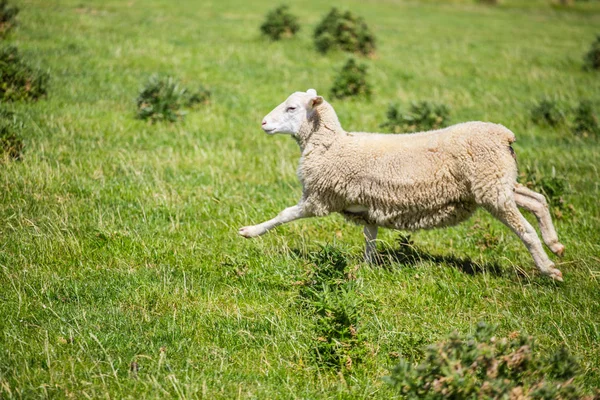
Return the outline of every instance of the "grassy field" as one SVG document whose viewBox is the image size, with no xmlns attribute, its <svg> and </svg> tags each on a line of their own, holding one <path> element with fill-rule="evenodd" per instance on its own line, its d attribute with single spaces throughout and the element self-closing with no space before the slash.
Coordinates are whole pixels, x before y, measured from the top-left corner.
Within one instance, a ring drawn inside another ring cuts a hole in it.
<svg viewBox="0 0 600 400">
<path fill-rule="evenodd" d="M 498 324 L 501 335 L 517 330 L 533 336 L 544 353 L 564 345 L 581 358 L 583 386 L 600 387 L 600 146 L 597 139 L 575 137 L 567 124 L 550 129 L 530 122 L 530 105 L 547 96 L 573 107 L 584 98 L 600 104 L 600 73 L 582 70 L 582 58 L 600 28 L 600 3 L 591 0 L 565 10 L 543 1 L 507 1 L 493 8 L 466 1 L 341 1 L 336 5 L 365 17 L 378 39 L 377 54 L 367 62 L 374 93 L 371 100 L 332 101 L 346 130 L 378 131 L 389 103 L 428 100 L 449 104 L 453 121 L 482 120 L 503 123 L 517 134 L 515 148 L 521 169 L 529 167 L 548 177 L 554 172 L 568 179 L 566 201 L 574 208 L 555 222 L 567 255 L 557 262 L 566 279 L 561 285 L 539 276 L 523 244 L 506 228 L 482 211 L 457 228 L 412 233 L 413 256 L 375 268 L 362 263 L 362 230 L 337 216 L 288 224 L 256 240 L 243 240 L 236 234 L 239 227 L 260 222 L 297 201 L 301 190 L 295 174 L 299 152 L 295 143 L 285 136 L 267 137 L 260 129 L 260 119 L 292 92 L 313 87 L 326 97 L 335 75 L 349 56 L 343 53 L 317 54 L 314 49 L 311 31 L 330 7 L 318 0 L 291 3 L 291 11 L 299 16 L 302 28 L 296 38 L 272 43 L 260 36 L 258 28 L 272 1 L 64 0 L 14 0 L 21 9 L 19 26 L 9 38 L 29 60 L 51 73 L 49 96 L 37 102 L 4 104 L 24 121 L 25 154 L 22 161 L 0 163 L 0 398 L 157 398 L 391 398 L 394 394 L 382 380 L 400 355 L 416 361 L 423 347 L 455 331 L 471 332 L 479 320 Z M 357 272 L 364 304 L 359 327 L 370 350 L 364 360 L 343 373 L 321 368 L 311 357 L 315 343 L 314 314 L 300 305 L 298 284 L 308 267 L 307 255 L 326 243 L 344 251 Z M 172 74 L 190 87 L 205 83 L 213 92 L 211 104 L 190 112 L 181 123 L 151 125 L 135 118 L 135 99 L 143 83 L 154 73 Z M 380 235 L 379 251 L 397 252 L 399 233 L 387 230 Z"/>
</svg>

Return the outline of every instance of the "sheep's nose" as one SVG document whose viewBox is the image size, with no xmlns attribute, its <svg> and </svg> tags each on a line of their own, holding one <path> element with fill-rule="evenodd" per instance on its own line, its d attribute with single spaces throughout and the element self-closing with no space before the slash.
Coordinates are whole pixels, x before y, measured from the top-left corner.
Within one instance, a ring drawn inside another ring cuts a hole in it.
<svg viewBox="0 0 600 400">
<path fill-rule="evenodd" d="M 267 123 L 267 121 L 265 120 L 262 121 L 262 126 L 266 125 Z"/>
</svg>

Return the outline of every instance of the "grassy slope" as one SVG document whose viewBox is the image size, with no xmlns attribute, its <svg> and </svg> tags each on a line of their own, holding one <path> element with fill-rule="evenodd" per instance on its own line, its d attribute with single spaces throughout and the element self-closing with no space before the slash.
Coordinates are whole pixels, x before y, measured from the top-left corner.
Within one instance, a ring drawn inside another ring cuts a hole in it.
<svg viewBox="0 0 600 400">
<path fill-rule="evenodd" d="M 479 319 L 499 323 L 502 334 L 520 329 L 536 337 L 545 352 L 564 344 L 582 357 L 587 387 L 600 386 L 600 284 L 599 147 L 597 141 L 573 138 L 566 127 L 546 129 L 528 123 L 528 106 L 539 97 L 552 96 L 574 105 L 581 98 L 600 100 L 600 75 L 581 71 L 581 60 L 600 23 L 599 7 L 587 2 L 574 12 L 544 6 L 519 7 L 517 1 L 496 9 L 460 2 L 443 5 L 379 1 L 345 1 L 341 5 L 366 17 L 380 41 L 376 59 L 368 61 L 376 94 L 372 101 L 333 102 L 347 130 L 377 130 L 389 101 L 434 100 L 451 104 L 454 121 L 478 119 L 501 122 L 515 131 L 520 165 L 532 165 L 547 173 L 553 168 L 568 177 L 576 214 L 557 222 L 558 231 L 569 252 L 561 264 L 566 283 L 559 285 L 537 276 L 527 251 L 509 231 L 483 213 L 457 228 L 412 234 L 421 260 L 383 269 L 362 266 L 359 273 L 367 303 L 362 324 L 374 354 L 344 378 L 316 369 L 309 356 L 314 337 L 310 328 L 311 318 L 296 304 L 297 287 L 292 284 L 303 273 L 305 260 L 293 254 L 317 249 L 319 243 L 333 242 L 351 253 L 358 264 L 362 247 L 361 230 L 337 217 L 293 223 L 252 242 L 236 236 L 237 227 L 262 220 L 296 201 L 300 192 L 294 172 L 299 151 L 289 138 L 262 135 L 259 119 L 291 92 L 314 87 L 325 94 L 346 55 L 316 55 L 310 38 L 312 29 L 328 6 L 313 0 L 292 7 L 303 21 L 299 38 L 272 44 L 259 37 L 257 28 L 272 2 L 112 1 L 19 1 L 21 26 L 12 37 L 26 55 L 48 69 L 53 77 L 49 98 L 34 104 L 10 104 L 27 122 L 27 152 L 24 161 L 0 166 L 0 396 L 115 397 L 229 397 L 253 395 L 257 397 L 391 396 L 380 379 L 394 363 L 392 351 L 416 358 L 419 347 L 456 330 L 468 332 Z M 134 119 L 133 100 L 145 78 L 156 71 L 175 74 L 188 84 L 207 83 L 214 89 L 213 104 L 191 113 L 182 124 L 150 126 Z M 474 244 L 487 228 L 498 234 L 498 247 L 482 251 Z M 396 232 L 383 232 L 381 247 L 395 249 Z M 473 263 L 486 273 L 469 274 L 461 271 Z M 139 366 L 136 380 L 128 370 L 135 360 Z"/>
</svg>

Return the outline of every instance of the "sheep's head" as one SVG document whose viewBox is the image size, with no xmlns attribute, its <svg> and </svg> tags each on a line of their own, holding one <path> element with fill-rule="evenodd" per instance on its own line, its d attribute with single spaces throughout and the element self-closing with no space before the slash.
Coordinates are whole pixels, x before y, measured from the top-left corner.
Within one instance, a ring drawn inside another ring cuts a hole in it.
<svg viewBox="0 0 600 400">
<path fill-rule="evenodd" d="M 282 133 L 285 134 L 297 135 L 300 131 L 302 125 L 310 116 L 314 110 L 314 108 L 323 102 L 323 97 L 317 95 L 316 90 L 310 89 L 306 92 L 296 92 L 291 95 L 282 103 L 269 113 L 262 121 L 262 129 L 268 134 Z"/>
</svg>

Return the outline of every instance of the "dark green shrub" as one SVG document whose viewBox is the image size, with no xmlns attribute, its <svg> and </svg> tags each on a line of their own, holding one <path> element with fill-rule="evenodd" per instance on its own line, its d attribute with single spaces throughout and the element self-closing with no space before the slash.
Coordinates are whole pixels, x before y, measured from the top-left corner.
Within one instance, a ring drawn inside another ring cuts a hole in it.
<svg viewBox="0 0 600 400">
<path fill-rule="evenodd" d="M 593 69 L 600 70 L 600 35 L 598 35 L 595 42 L 593 42 L 589 51 L 585 56 L 584 61 L 585 68 L 589 69 Z"/>
<path fill-rule="evenodd" d="M 592 136 L 600 136 L 600 127 L 598 117 L 593 110 L 592 103 L 589 101 L 581 101 L 575 111 L 575 115 L 573 125 L 573 130 L 575 134 L 585 137 Z"/>
<path fill-rule="evenodd" d="M 30 67 L 21 57 L 16 47 L 12 46 L 6 46 L 0 50 L 0 100 L 7 101 L 30 100 L 35 100 L 45 95 L 47 91 L 47 85 L 49 78 L 48 74 L 39 70 Z"/>
<path fill-rule="evenodd" d="M 183 113 L 181 109 L 185 101 L 184 97 L 185 89 L 172 77 L 161 77 L 154 75 L 149 80 L 140 93 L 137 99 L 137 114 L 140 119 L 149 120 L 153 122 L 160 121 L 169 121 L 173 122 L 183 117 Z"/>
<path fill-rule="evenodd" d="M 8 159 L 19 160 L 22 158 L 22 153 L 24 145 L 19 133 L 22 129 L 22 125 L 18 122 L 12 113 L 0 109 L 0 163 Z"/>
<path fill-rule="evenodd" d="M 371 87 L 367 81 L 367 66 L 364 64 L 357 63 L 356 59 L 350 58 L 342 68 L 335 80 L 332 87 L 331 92 L 332 97 L 342 99 L 347 97 L 360 96 L 370 97 L 371 93 Z"/>
<path fill-rule="evenodd" d="M 289 12 L 289 7 L 286 5 L 282 5 L 277 8 L 268 12 L 265 21 L 261 26 L 260 29 L 263 34 L 269 37 L 273 40 L 278 40 L 284 37 L 292 37 L 299 31 L 300 27 L 298 22 L 298 18 Z"/>
<path fill-rule="evenodd" d="M 532 338 L 517 332 L 511 333 L 507 338 L 499 338 L 494 335 L 496 328 L 480 322 L 474 335 L 461 335 L 454 333 L 444 340 L 426 348 L 424 360 L 416 366 L 402 359 L 385 380 L 398 390 L 406 399 L 565 399 L 574 400 L 584 398 L 585 394 L 580 384 L 573 380 L 580 371 L 576 359 L 564 348 L 549 357 L 542 356 L 538 351 Z"/>
<path fill-rule="evenodd" d="M 349 275 L 347 259 L 347 255 L 337 248 L 330 245 L 325 245 L 317 252 L 310 253 L 308 256 L 310 262 L 308 270 L 304 280 L 304 284 L 301 288 L 300 295 L 306 299 L 311 300 L 316 293 L 320 291 L 325 287 L 336 287 L 341 285 L 348 281 Z"/>
<path fill-rule="evenodd" d="M 197 91 L 189 92 L 186 91 L 185 96 L 185 104 L 189 107 L 193 107 L 200 104 L 208 104 L 210 100 L 211 95 L 211 91 L 207 88 L 203 86 L 200 86 Z"/>
<path fill-rule="evenodd" d="M 412 103 L 408 113 L 403 113 L 399 107 L 393 104 L 389 105 L 387 113 L 387 121 L 380 125 L 385 128 L 395 133 L 412 132 L 443 128 L 448 125 L 449 115 L 449 107 L 443 104 L 430 103 L 426 101 L 422 101 L 417 103 Z"/>
<path fill-rule="evenodd" d="M 174 78 L 169 76 L 165 77 L 154 75 L 148 81 L 138 96 L 137 101 L 137 114 L 138 118 L 152 121 L 150 122 L 165 121 L 174 122 L 184 117 L 185 113 L 182 109 L 184 107 L 192 107 L 198 104 L 204 104 L 208 103 L 211 94 L 209 90 L 202 86 L 196 92 L 190 92 L 184 87 Z"/>
<path fill-rule="evenodd" d="M 7 0 L 0 0 L 0 39 L 4 37 L 16 24 L 15 17 L 19 12 L 19 8 L 15 6 L 9 6 Z"/>
<path fill-rule="evenodd" d="M 330 245 L 323 246 L 318 252 L 309 254 L 309 259 L 314 267 L 312 271 L 312 280 L 319 283 L 325 283 L 329 285 L 337 285 L 345 281 L 347 277 L 347 267 L 348 269 L 347 255 L 339 249 Z"/>
<path fill-rule="evenodd" d="M 323 289 L 316 292 L 312 300 L 312 306 L 317 317 L 315 325 L 316 342 L 314 349 L 315 362 L 320 366 L 350 370 L 352 366 L 363 359 L 366 353 L 364 336 L 359 329 L 361 311 L 364 306 L 364 300 L 357 292 L 355 282 L 349 282 L 336 287 L 323 286 Z"/>
<path fill-rule="evenodd" d="M 343 13 L 332 7 L 332 9 L 317 26 L 314 33 L 315 44 L 318 51 L 325 53 L 330 50 L 338 48 L 344 51 L 369 55 L 375 51 L 375 38 L 362 17 L 356 16 L 349 11 Z"/>
<path fill-rule="evenodd" d="M 565 113 L 557 103 L 557 102 L 552 100 L 546 99 L 542 99 L 532 108 L 531 113 L 531 118 L 534 123 L 539 124 L 546 124 L 551 126 L 555 126 L 565 121 Z"/>
<path fill-rule="evenodd" d="M 361 361 L 366 353 L 365 340 L 359 329 L 361 311 L 364 307 L 364 301 L 358 292 L 359 287 L 354 275 L 355 270 L 348 269 L 347 255 L 335 247 L 327 245 L 322 247 L 320 251 L 309 255 L 310 268 L 300 292 L 303 302 L 316 317 L 314 327 L 315 341 L 312 355 L 316 364 L 323 367 L 349 370 L 354 363 Z"/>
<path fill-rule="evenodd" d="M 7 158 L 9 159 L 20 160 L 22 156 L 23 147 L 24 147 L 22 139 L 16 134 L 7 126 L 1 123 L 0 124 L 0 162 Z"/>
</svg>

